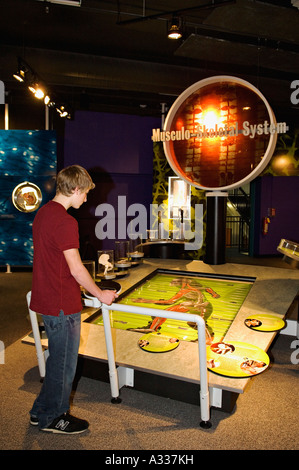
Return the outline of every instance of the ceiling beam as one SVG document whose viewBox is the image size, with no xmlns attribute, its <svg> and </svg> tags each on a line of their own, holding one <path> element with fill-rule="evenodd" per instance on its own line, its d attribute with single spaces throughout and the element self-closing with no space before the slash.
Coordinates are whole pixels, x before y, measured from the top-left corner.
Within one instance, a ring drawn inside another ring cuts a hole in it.
<svg viewBox="0 0 299 470">
<path fill-rule="evenodd" d="M 166 11 L 146 16 L 141 16 L 137 18 L 117 22 L 118 25 L 126 25 L 160 18 L 179 15 L 187 13 L 191 11 L 209 9 L 213 9 L 218 7 L 225 6 L 236 3 L 236 0 L 211 0 L 211 2 L 209 3 L 192 7 L 181 9 L 170 11 Z M 121 13 L 119 11 L 119 16 Z"/>
</svg>

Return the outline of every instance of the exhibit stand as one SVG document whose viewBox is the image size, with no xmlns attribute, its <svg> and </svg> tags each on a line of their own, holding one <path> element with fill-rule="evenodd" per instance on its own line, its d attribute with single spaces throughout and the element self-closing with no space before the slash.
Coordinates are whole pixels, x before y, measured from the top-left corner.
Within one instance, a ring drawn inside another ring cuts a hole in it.
<svg viewBox="0 0 299 470">
<path fill-rule="evenodd" d="M 122 385 L 128 385 L 126 378 L 120 386 L 119 381 L 119 374 L 116 366 L 109 311 L 120 311 L 134 314 L 152 316 L 157 316 L 161 315 L 161 311 L 150 308 L 135 307 L 130 305 L 123 305 L 114 303 L 109 306 L 102 304 L 97 298 L 88 298 L 84 300 L 85 305 L 94 308 L 101 308 L 102 312 L 107 353 L 110 383 L 112 399 L 112 403 L 120 403 L 119 392 Z M 211 423 L 209 422 L 210 414 L 209 391 L 207 373 L 207 357 L 205 339 L 206 335 L 205 330 L 205 322 L 200 316 L 172 311 L 163 312 L 163 317 L 178 320 L 188 321 L 197 325 L 198 339 L 199 370 L 200 388 L 200 411 L 201 419 L 200 426 L 207 429 L 211 427 Z M 45 377 L 45 365 L 47 354 L 45 356 L 42 347 L 36 313 L 29 308 L 31 297 L 31 291 L 27 295 L 27 300 L 36 348 L 39 369 L 41 377 Z M 127 376 L 123 373 L 122 378 Z"/>
<path fill-rule="evenodd" d="M 173 259 L 179 259 L 184 252 L 185 246 L 185 240 L 162 240 L 156 239 L 158 240 L 149 240 L 142 244 L 145 256 L 150 258 Z"/>
<path fill-rule="evenodd" d="M 200 415 L 203 428 L 209 425 L 211 407 L 227 412 L 233 411 L 238 395 L 244 393 L 249 382 L 269 364 L 260 351 L 267 352 L 278 331 L 296 337 L 297 329 L 289 327 L 288 315 L 298 309 L 298 288 L 299 274 L 297 270 L 248 265 L 226 264 L 211 266 L 200 261 L 147 259 L 129 275 L 119 280 L 122 291 L 117 301 L 112 306 L 100 308 L 100 303 L 94 299 L 84 298 L 85 309 L 82 314 L 79 360 L 88 365 L 94 375 L 85 376 L 105 381 L 108 368 L 112 399 L 119 402 L 119 390 L 124 386 L 194 404 L 200 404 Z M 155 314 L 166 319 L 158 333 L 167 334 L 167 328 L 171 327 L 171 334 L 181 334 L 178 347 L 163 352 L 147 351 L 139 346 L 144 336 L 146 324 Z M 47 355 L 47 338 L 40 333 L 36 313 L 29 310 L 33 332 L 22 339 L 24 343 L 35 345 L 41 379 L 45 374 L 45 363 Z M 236 306 L 236 298 L 232 297 L 232 288 L 239 297 L 242 286 L 248 292 L 230 323 L 225 333 L 217 333 L 214 327 L 224 324 L 230 309 Z M 204 320 L 201 315 L 185 311 L 199 291 L 204 295 L 203 306 L 212 315 Z M 252 368 L 252 361 L 243 363 L 241 368 L 227 369 L 229 358 L 235 363 L 249 354 L 248 345 L 252 345 L 251 352 L 255 351 L 259 354 L 251 358 L 260 365 L 261 361 L 265 363 L 258 372 Z M 159 276 L 157 288 L 150 279 L 160 269 L 171 271 L 172 282 L 163 285 Z M 213 327 L 215 333 L 211 344 L 207 340 L 205 323 Z M 167 322 L 174 322 L 173 318 L 184 319 L 185 325 L 181 324 L 174 330 Z M 142 317 L 137 328 L 127 324 L 136 317 Z M 235 353 L 226 353 L 226 346 L 233 346 Z M 256 328 L 256 320 L 263 323 L 263 327 Z M 134 303 L 133 298 L 141 300 L 144 305 Z M 158 384 L 160 390 L 153 390 L 153 383 Z M 187 281 L 187 285 L 178 282 L 178 278 Z M 102 322 L 94 321 L 102 315 Z M 186 334 L 193 336 L 184 340 Z M 29 305 L 30 297 L 28 293 L 27 300 Z M 298 318 L 293 324 L 298 325 Z"/>
<path fill-rule="evenodd" d="M 227 199 L 228 193 L 220 191 L 212 191 L 206 193 L 207 203 L 206 235 L 206 252 L 204 258 L 204 262 L 211 265 L 224 264 L 225 262 L 226 240 L 226 215 Z"/>
</svg>

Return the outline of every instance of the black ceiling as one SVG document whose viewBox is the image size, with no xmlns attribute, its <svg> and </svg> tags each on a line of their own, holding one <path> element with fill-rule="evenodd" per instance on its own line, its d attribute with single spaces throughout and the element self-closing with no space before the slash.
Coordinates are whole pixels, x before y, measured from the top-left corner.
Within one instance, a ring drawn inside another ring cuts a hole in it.
<svg viewBox="0 0 299 470">
<path fill-rule="evenodd" d="M 203 78 L 213 75 L 231 75 L 241 77 L 259 88 L 273 106 L 290 106 L 290 83 L 299 77 L 299 9 L 291 1 L 219 0 L 118 0 L 111 1 L 82 0 L 80 7 L 62 5 L 40 0 L 0 0 L 0 35 L 1 41 L 0 78 L 5 84 L 8 98 L 21 92 L 20 85 L 11 77 L 17 67 L 17 57 L 23 57 L 37 73 L 58 93 L 62 94 L 77 109 L 85 109 L 153 115 L 160 116 L 161 103 L 171 104 L 177 96 L 189 86 Z M 185 28 L 184 39 L 177 41 L 167 39 L 167 25 L 174 12 L 178 13 L 184 22 Z"/>
</svg>

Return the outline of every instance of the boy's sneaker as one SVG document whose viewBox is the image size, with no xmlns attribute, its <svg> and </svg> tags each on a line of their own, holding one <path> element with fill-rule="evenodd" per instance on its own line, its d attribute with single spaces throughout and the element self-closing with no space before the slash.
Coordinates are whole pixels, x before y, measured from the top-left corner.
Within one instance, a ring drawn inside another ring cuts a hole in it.
<svg viewBox="0 0 299 470">
<path fill-rule="evenodd" d="M 34 426 L 37 426 L 38 424 L 38 418 L 34 416 L 30 416 L 30 424 Z"/>
<path fill-rule="evenodd" d="M 55 418 L 49 426 L 40 430 L 54 433 L 67 434 L 76 434 L 81 433 L 88 429 L 89 423 L 85 420 L 80 419 L 73 416 L 68 413 L 65 413 L 57 418 Z"/>
</svg>

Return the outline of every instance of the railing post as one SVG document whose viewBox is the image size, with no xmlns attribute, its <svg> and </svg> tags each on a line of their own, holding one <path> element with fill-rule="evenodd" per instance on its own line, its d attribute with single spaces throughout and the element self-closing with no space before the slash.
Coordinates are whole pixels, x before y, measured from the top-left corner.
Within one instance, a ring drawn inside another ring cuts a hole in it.
<svg viewBox="0 0 299 470">
<path fill-rule="evenodd" d="M 206 346 L 206 340 L 205 323 L 204 319 L 197 315 L 172 311 L 168 311 L 122 304 L 113 304 L 109 306 L 102 304 L 102 311 L 106 344 L 112 400 L 113 403 L 119 403 L 119 388 L 117 371 L 115 359 L 111 328 L 109 310 L 127 312 L 134 314 L 155 316 L 167 318 L 192 322 L 197 324 L 198 340 L 199 368 L 200 392 L 200 406 L 201 418 L 200 427 L 207 429 L 211 427 L 210 418 L 210 406 L 208 380 Z"/>
</svg>

